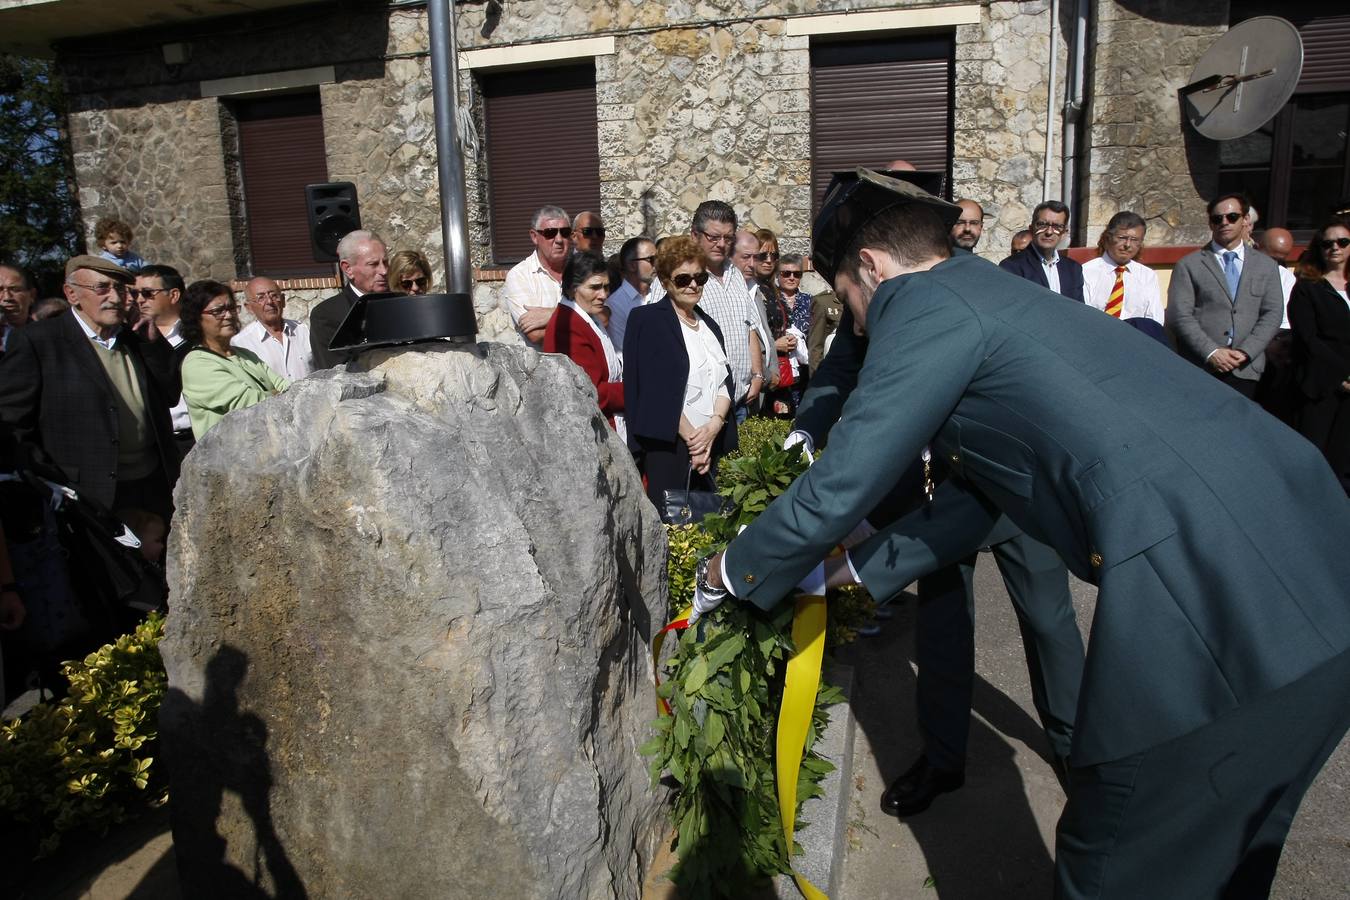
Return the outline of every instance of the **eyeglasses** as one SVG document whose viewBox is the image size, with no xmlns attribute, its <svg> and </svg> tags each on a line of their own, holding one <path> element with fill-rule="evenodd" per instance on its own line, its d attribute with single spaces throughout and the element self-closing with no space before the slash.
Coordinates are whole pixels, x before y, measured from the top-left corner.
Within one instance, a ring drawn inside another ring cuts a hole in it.
<svg viewBox="0 0 1350 900">
<path fill-rule="evenodd" d="M 106 296 L 113 291 L 120 297 L 126 296 L 128 292 L 128 288 L 125 284 L 118 282 L 102 282 L 95 284 L 88 284 L 72 281 L 68 281 L 65 283 L 75 286 L 90 290 L 98 296 Z"/>
<path fill-rule="evenodd" d="M 699 230 L 698 233 L 708 242 L 714 244 L 720 244 L 731 245 L 734 240 L 734 234 L 730 233 L 722 235 L 717 235 L 711 234 L 705 231 Z"/>
<path fill-rule="evenodd" d="M 429 277 L 422 277 L 420 278 L 407 278 L 400 281 L 401 286 L 406 289 L 417 287 L 425 289 L 429 284 Z"/>
<path fill-rule="evenodd" d="M 655 254 L 650 256 L 644 256 L 634 257 L 634 262 L 645 262 L 652 263 L 656 259 Z"/>
<path fill-rule="evenodd" d="M 982 226 L 984 220 L 980 219 L 958 219 L 956 223 L 959 226 L 966 226 L 971 227 L 978 226 Z"/>
<path fill-rule="evenodd" d="M 565 238 L 569 237 L 571 232 L 571 227 L 565 228 L 554 228 L 530 229 L 547 240 L 553 240 L 561 234 Z"/>
<path fill-rule="evenodd" d="M 1350 247 L 1350 238 L 1343 237 L 1332 239 L 1323 239 L 1320 243 L 1323 250 L 1330 250 L 1336 247 L 1343 249 Z"/>
<path fill-rule="evenodd" d="M 224 319 L 237 314 L 239 310 L 239 306 L 234 303 L 224 305 L 203 310 L 203 315 L 208 315 L 218 319 Z"/>
<path fill-rule="evenodd" d="M 701 288 L 709 280 L 709 274 L 705 271 L 695 273 L 682 273 L 678 275 L 674 275 L 671 280 L 675 287 L 682 289 L 687 288 L 691 283 L 696 284 Z"/>
<path fill-rule="evenodd" d="M 606 231 L 604 227 L 594 226 L 588 226 L 577 229 L 582 235 L 588 238 L 598 238 L 603 239 L 606 235 Z"/>
<path fill-rule="evenodd" d="M 133 288 L 129 288 L 126 292 L 131 299 L 136 300 L 143 298 L 148 300 L 155 294 L 168 291 L 168 289 L 159 289 L 147 288 L 141 289 Z"/>
<path fill-rule="evenodd" d="M 800 279 L 802 276 L 802 272 L 790 270 L 781 270 L 778 272 L 780 279 Z"/>
<path fill-rule="evenodd" d="M 1126 245 L 1135 244 L 1142 244 L 1143 238 L 1130 235 L 1114 234 L 1108 234 L 1108 239 L 1115 243 Z"/>
<path fill-rule="evenodd" d="M 261 302 L 267 300 L 283 300 L 283 294 L 279 291 L 269 291 L 267 292 L 258 292 L 253 295 L 253 299 L 258 302 Z"/>
<path fill-rule="evenodd" d="M 1042 221 L 1033 222 L 1032 230 L 1038 232 L 1047 232 L 1062 233 L 1067 230 L 1067 224 L 1053 223 Z"/>
<path fill-rule="evenodd" d="M 777 252 L 765 252 L 754 253 L 754 259 L 760 262 L 773 261 L 777 261 L 781 255 Z"/>
<path fill-rule="evenodd" d="M 1243 218 L 1244 214 L 1239 212 L 1230 212 L 1226 213 L 1216 213 L 1209 215 L 1209 222 L 1212 226 L 1216 226 L 1226 222 L 1230 224 L 1234 224 Z"/>
<path fill-rule="evenodd" d="M 0 294 L 18 295 L 19 294 L 28 293 L 29 289 L 21 285 L 0 285 Z"/>
</svg>

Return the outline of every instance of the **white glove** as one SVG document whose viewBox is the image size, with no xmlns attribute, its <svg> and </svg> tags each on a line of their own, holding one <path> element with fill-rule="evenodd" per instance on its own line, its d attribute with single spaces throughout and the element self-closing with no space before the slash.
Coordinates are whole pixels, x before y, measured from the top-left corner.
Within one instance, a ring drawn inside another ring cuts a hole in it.
<svg viewBox="0 0 1350 900">
<path fill-rule="evenodd" d="M 727 595 L 711 598 L 704 593 L 701 587 L 696 587 L 690 613 L 688 617 L 688 624 L 693 625 L 704 614 L 714 609 L 721 604 Z"/>
<path fill-rule="evenodd" d="M 794 430 L 789 433 L 784 442 L 783 449 L 788 450 L 801 445 L 809 463 L 814 461 L 814 446 L 812 438 L 807 432 L 800 430 Z"/>
<path fill-rule="evenodd" d="M 842 541 L 843 547 L 848 550 L 876 534 L 877 530 L 864 518 Z"/>
<path fill-rule="evenodd" d="M 826 596 L 826 579 L 824 563 L 819 564 L 798 583 L 797 590 L 801 593 L 811 596 Z"/>
</svg>

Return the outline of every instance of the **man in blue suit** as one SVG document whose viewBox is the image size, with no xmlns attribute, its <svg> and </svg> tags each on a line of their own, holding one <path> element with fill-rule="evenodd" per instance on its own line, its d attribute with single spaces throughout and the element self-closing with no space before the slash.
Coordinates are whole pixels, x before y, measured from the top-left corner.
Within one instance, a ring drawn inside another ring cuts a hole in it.
<svg viewBox="0 0 1350 900">
<path fill-rule="evenodd" d="M 1051 200 L 1042 203 L 1034 209 L 1030 228 L 1032 243 L 1020 253 L 1006 258 L 1000 263 L 1001 267 L 1019 276 L 1079 302 L 1085 302 L 1085 290 L 1081 264 L 1058 253 L 1058 246 L 1067 231 L 1069 216 L 1069 208 L 1061 201 Z"/>
<path fill-rule="evenodd" d="M 861 169 L 857 180 L 835 184 L 816 226 L 817 257 L 866 329 L 872 347 L 824 455 L 707 567 L 699 583 L 705 606 L 722 589 L 767 609 L 779 603 L 901 476 L 899 465 L 930 447 L 953 471 L 931 501 L 852 549 L 849 563 L 875 597 L 891 597 L 923 572 L 950 562 L 1003 513 L 1025 533 L 1054 548 L 1075 574 L 1099 587 L 1072 746 L 1069 798 L 1057 830 L 1056 879 L 1058 898 L 1178 898 L 1266 896 L 1295 810 L 1310 783 L 1350 725 L 1350 561 L 1342 546 L 1350 528 L 1350 504 L 1316 449 L 1257 407 L 1150 339 L 1082 305 L 1058 302 L 1044 290 L 971 256 L 950 257 L 938 199 Z"/>
</svg>

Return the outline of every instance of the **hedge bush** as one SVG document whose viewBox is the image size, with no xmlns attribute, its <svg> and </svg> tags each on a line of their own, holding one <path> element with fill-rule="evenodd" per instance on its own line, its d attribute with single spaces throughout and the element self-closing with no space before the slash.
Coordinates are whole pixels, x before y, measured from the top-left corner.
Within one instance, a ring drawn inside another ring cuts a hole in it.
<svg viewBox="0 0 1350 900">
<path fill-rule="evenodd" d="M 70 685 L 69 695 L 58 703 L 40 703 L 22 717 L 0 726 L 0 839 L 25 846 L 30 855 L 44 856 L 52 853 L 71 832 L 88 829 L 101 834 L 135 810 L 166 799 L 167 793 L 161 769 L 154 766 L 158 713 L 168 682 L 157 646 L 163 634 L 163 617 L 153 613 L 135 631 L 77 661 L 67 662 L 62 670 Z"/>
</svg>

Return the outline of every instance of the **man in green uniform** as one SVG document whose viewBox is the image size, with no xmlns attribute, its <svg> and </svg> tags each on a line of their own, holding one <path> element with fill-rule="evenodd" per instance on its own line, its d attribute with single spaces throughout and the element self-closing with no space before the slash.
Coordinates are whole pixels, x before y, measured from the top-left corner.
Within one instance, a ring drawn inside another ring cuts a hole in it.
<svg viewBox="0 0 1350 900">
<path fill-rule="evenodd" d="M 776 605 L 857 523 L 927 445 L 952 469 L 934 500 L 852 549 L 849 562 L 875 597 L 891 597 L 922 572 L 950 562 L 989 529 L 1000 511 L 1026 534 L 1054 548 L 1074 573 L 1100 588 L 1072 745 L 1070 796 L 1057 830 L 1057 897 L 1174 898 L 1266 896 L 1285 837 L 1304 791 L 1350 725 L 1350 558 L 1342 546 L 1350 529 L 1350 504 L 1315 449 L 1261 410 L 1128 326 L 968 256 L 950 257 L 941 200 L 861 169 L 856 181 L 834 185 L 816 226 L 816 256 L 867 331 L 872 349 L 831 436 L 831 450 L 708 566 L 699 588 L 706 596 L 725 589 L 764 608 Z"/>
</svg>

